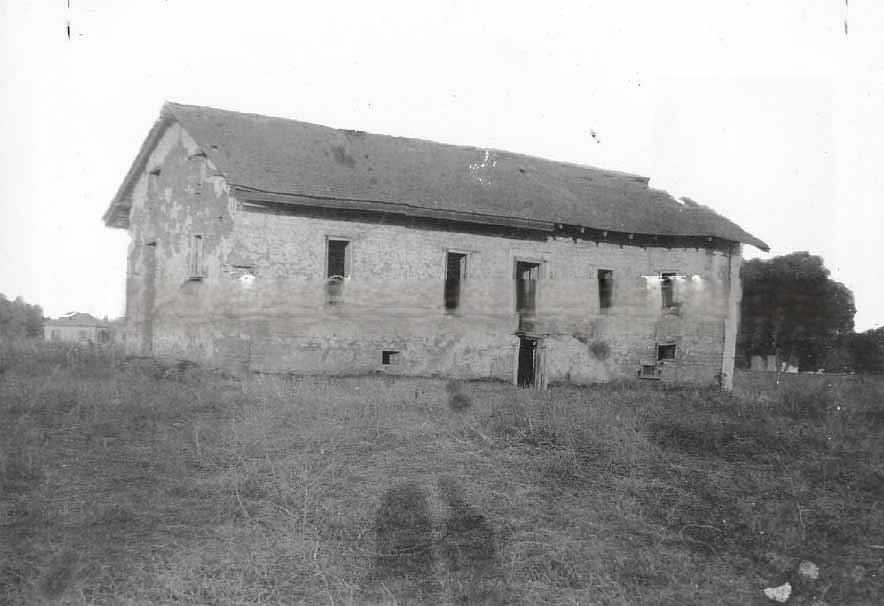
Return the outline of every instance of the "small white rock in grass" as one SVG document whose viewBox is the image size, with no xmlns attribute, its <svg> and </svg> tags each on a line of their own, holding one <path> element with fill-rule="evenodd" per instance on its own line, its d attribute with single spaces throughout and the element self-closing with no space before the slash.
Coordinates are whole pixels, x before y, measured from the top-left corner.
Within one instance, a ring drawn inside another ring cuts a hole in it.
<svg viewBox="0 0 884 606">
<path fill-rule="evenodd" d="M 810 561 L 802 561 L 799 566 L 799 574 L 807 578 L 815 580 L 819 578 L 819 570 L 817 565 Z"/>
<path fill-rule="evenodd" d="M 764 595 L 769 599 L 781 603 L 785 603 L 790 597 L 792 589 L 791 584 L 788 582 L 778 587 L 764 589 Z"/>
</svg>

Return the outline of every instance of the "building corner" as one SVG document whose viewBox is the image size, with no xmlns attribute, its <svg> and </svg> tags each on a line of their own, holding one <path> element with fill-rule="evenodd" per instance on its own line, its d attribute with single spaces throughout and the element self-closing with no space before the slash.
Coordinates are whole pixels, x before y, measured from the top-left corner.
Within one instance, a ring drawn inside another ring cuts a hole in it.
<svg viewBox="0 0 884 606">
<path fill-rule="evenodd" d="M 720 381 L 723 390 L 728 391 L 733 390 L 733 380 L 735 363 L 737 335 L 739 328 L 742 293 L 740 274 L 742 259 L 742 244 L 736 243 L 729 249 L 728 262 L 727 310 L 725 318 L 724 335 Z"/>
</svg>

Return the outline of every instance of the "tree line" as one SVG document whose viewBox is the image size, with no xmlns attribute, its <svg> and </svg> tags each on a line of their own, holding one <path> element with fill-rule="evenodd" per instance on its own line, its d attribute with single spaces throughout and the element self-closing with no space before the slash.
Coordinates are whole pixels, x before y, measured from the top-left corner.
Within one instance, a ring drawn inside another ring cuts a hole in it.
<svg viewBox="0 0 884 606">
<path fill-rule="evenodd" d="M 4 294 L 0 293 L 0 340 L 15 340 L 30 337 L 40 337 L 43 333 L 43 312 L 40 306 L 26 303 L 20 296 L 11 301 Z"/>
<path fill-rule="evenodd" d="M 743 291 L 740 328 L 737 345 L 737 364 L 747 368 L 753 355 L 775 355 L 779 362 L 798 367 L 802 371 L 827 371 L 884 372 L 884 326 L 857 334 L 854 330 L 855 308 L 853 294 L 847 287 L 831 278 L 822 258 L 804 251 L 776 257 L 767 260 L 753 259 L 743 264 L 741 272 Z"/>
</svg>

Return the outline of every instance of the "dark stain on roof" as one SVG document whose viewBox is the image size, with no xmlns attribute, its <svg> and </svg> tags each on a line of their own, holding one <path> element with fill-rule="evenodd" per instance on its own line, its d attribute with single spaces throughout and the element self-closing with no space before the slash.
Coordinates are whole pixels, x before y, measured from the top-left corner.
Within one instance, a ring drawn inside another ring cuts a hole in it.
<svg viewBox="0 0 884 606">
<path fill-rule="evenodd" d="M 349 154 L 343 145 L 334 145 L 332 148 L 333 157 L 338 163 L 349 168 L 354 168 L 356 161 L 354 157 Z M 367 153 L 365 157 L 367 158 Z"/>
</svg>

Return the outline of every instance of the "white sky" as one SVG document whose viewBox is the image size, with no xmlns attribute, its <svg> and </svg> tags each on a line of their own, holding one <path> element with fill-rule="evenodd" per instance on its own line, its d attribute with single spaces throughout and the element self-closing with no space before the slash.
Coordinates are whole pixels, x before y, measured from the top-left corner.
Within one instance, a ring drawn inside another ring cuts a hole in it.
<svg viewBox="0 0 884 606">
<path fill-rule="evenodd" d="M 881 272 L 884 176 L 884 2 L 832 0 L 537 2 L 413 2 L 300 2 L 145 0 L 138 3 L 91 0 L 0 0 L 0 234 L 0 292 L 40 304 L 50 316 L 74 310 L 115 317 L 123 311 L 127 234 L 104 227 L 100 219 L 165 100 L 288 117 L 332 126 L 508 150 L 651 176 L 651 184 L 705 203 L 768 242 L 776 255 L 803 249 L 823 256 L 833 275 L 856 293 L 858 331 L 884 324 L 884 276 Z M 746 246 L 747 257 L 760 254 Z"/>
</svg>

